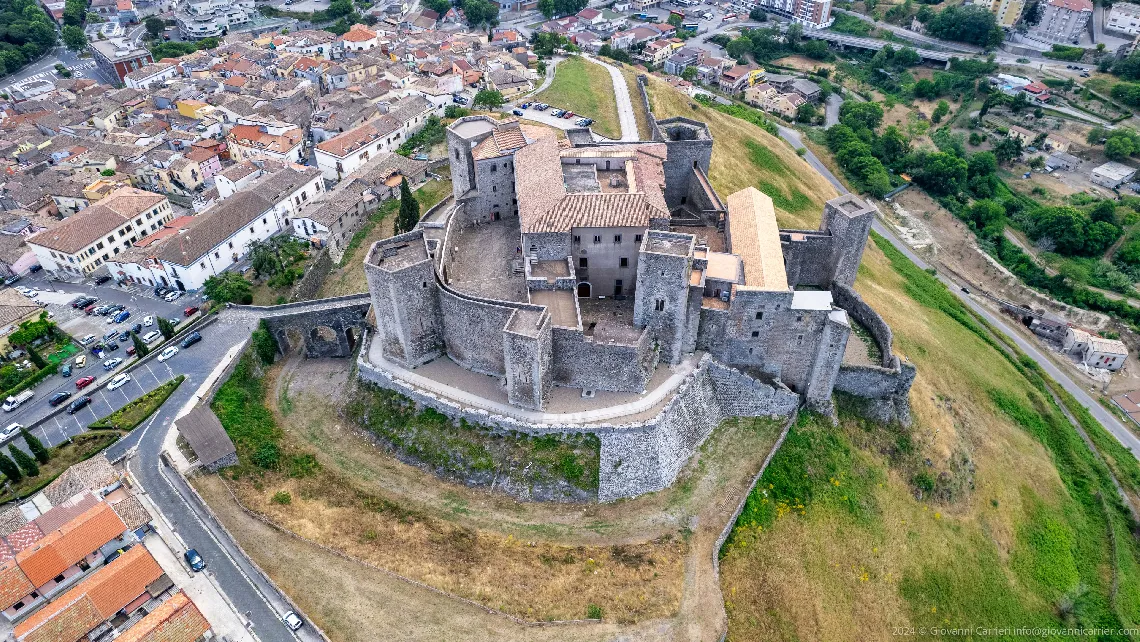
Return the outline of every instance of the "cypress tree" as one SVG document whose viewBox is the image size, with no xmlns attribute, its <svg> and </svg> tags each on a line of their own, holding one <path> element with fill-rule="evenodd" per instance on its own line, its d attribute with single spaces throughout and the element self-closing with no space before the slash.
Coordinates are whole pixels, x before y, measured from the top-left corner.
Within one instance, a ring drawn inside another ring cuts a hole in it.
<svg viewBox="0 0 1140 642">
<path fill-rule="evenodd" d="M 21 433 L 30 451 L 40 465 L 45 464 L 50 460 L 50 454 L 47 448 L 43 445 L 41 441 L 24 428 L 21 428 Z"/>
<path fill-rule="evenodd" d="M 35 460 L 30 456 L 19 449 L 14 444 L 10 444 L 9 451 L 13 459 L 25 476 L 30 477 L 35 477 L 39 475 L 39 470 Z"/>
<path fill-rule="evenodd" d="M 159 330 L 165 340 L 169 340 L 174 334 L 174 326 L 166 319 L 159 317 L 157 320 Z"/>
<path fill-rule="evenodd" d="M 419 208 L 419 204 L 411 190 L 406 177 L 404 177 L 401 183 L 400 194 L 400 209 L 394 225 L 397 234 L 408 232 L 412 230 L 420 220 Z"/>
<path fill-rule="evenodd" d="M 145 356 L 149 353 L 150 349 L 140 337 L 136 333 L 132 332 L 131 335 L 132 341 L 136 351 L 136 355 L 140 358 Z"/>
<path fill-rule="evenodd" d="M 46 364 L 42 357 L 38 353 L 30 344 L 26 347 L 29 359 L 33 365 L 40 369 L 44 368 Z"/>
<path fill-rule="evenodd" d="M 1 452 L 0 453 L 0 473 L 4 474 L 10 482 L 17 483 L 22 480 L 23 476 L 18 466 L 8 457 Z"/>
</svg>

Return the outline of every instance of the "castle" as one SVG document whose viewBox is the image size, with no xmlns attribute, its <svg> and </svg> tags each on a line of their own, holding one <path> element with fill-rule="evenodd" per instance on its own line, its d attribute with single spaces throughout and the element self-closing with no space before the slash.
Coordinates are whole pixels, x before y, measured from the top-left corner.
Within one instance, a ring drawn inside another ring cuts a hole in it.
<svg viewBox="0 0 1140 642">
<path fill-rule="evenodd" d="M 875 211 L 851 194 L 827 201 L 819 230 L 779 230 L 771 198 L 751 186 L 721 199 L 708 180 L 713 140 L 705 124 L 682 118 L 653 121 L 654 141 L 598 144 L 586 130 L 573 130 L 561 141 L 550 129 L 468 115 L 446 129 L 454 197 L 428 214 L 416 230 L 375 243 L 364 262 L 377 328 L 367 355 L 360 358 L 362 377 L 403 392 L 448 414 L 514 430 L 598 432 L 602 437 L 602 499 L 630 496 L 669 485 L 687 458 L 723 416 L 788 414 L 799 405 L 833 413 L 832 396 L 837 389 L 863 399 L 872 416 L 909 421 L 908 393 L 915 369 L 892 354 L 890 328 L 852 289 Z M 640 398 L 669 389 L 657 405 L 625 423 L 590 421 L 591 414 L 554 414 L 552 394 L 570 388 L 585 401 L 605 394 L 634 408 Z M 499 390 L 476 378 L 469 388 L 506 399 L 493 410 L 472 408 L 471 400 L 411 381 L 441 359 L 455 365 L 455 372 L 487 375 Z M 870 363 L 861 339 L 851 337 L 853 322 L 865 327 L 882 354 L 880 363 Z"/>
</svg>

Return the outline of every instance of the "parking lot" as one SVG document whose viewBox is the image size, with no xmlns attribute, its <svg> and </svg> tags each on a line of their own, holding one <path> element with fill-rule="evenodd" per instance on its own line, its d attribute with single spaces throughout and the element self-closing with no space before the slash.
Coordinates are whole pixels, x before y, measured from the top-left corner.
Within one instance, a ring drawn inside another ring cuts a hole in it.
<svg viewBox="0 0 1140 642">
<path fill-rule="evenodd" d="M 49 405 L 49 399 L 59 391 L 71 392 L 71 397 L 60 405 L 65 407 L 91 390 L 92 403 L 72 416 L 63 411 L 33 431 L 46 443 L 55 445 L 84 430 L 89 423 L 109 414 L 131 400 L 149 391 L 184 371 L 172 369 L 184 355 L 180 354 L 164 364 L 153 358 L 131 372 L 132 380 L 117 390 L 95 389 L 111 379 L 135 359 L 125 351 L 134 344 L 130 340 L 119 342 L 119 349 L 99 356 L 91 353 L 90 348 L 112 330 L 121 332 L 128 330 L 148 316 L 184 321 L 183 309 L 201 304 L 201 295 L 186 295 L 170 303 L 155 296 L 152 289 L 139 286 L 121 286 L 111 283 L 100 286 L 92 284 L 69 284 L 49 282 L 40 274 L 26 276 L 14 285 L 38 289 L 33 300 L 41 303 L 52 315 L 54 321 L 77 342 L 90 334 L 99 340 L 81 348 L 86 358 L 85 368 L 74 367 L 76 356 L 64 363 L 74 364 L 71 376 L 53 375 L 34 388 L 34 397 L 0 419 L 5 426 L 15 422 L 28 426 L 51 414 L 56 408 Z M 99 304 L 122 304 L 131 315 L 121 323 L 108 322 L 108 316 L 86 315 L 82 309 L 74 309 L 68 304 L 80 295 L 99 297 Z M 75 389 L 75 380 L 88 375 L 96 377 L 96 381 L 82 390 Z M 110 371 L 104 369 L 103 361 L 116 357 L 123 357 L 123 362 Z M 156 321 L 154 325 L 142 328 L 141 334 L 159 330 Z M 197 345 L 187 348 L 186 353 L 202 347 Z M 23 442 L 17 439 L 16 443 L 23 448 Z"/>
</svg>

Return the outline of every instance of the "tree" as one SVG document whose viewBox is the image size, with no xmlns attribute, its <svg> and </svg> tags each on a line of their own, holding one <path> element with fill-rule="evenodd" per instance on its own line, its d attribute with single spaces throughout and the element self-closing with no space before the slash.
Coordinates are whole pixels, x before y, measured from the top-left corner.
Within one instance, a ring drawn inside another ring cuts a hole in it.
<svg viewBox="0 0 1140 642">
<path fill-rule="evenodd" d="M 931 121 L 934 123 L 939 123 L 943 117 L 949 113 L 950 108 L 948 102 L 944 100 L 939 100 L 932 114 Z"/>
<path fill-rule="evenodd" d="M 1005 209 L 1000 202 L 987 199 L 983 199 L 975 202 L 973 206 L 969 209 L 969 217 L 970 221 L 976 230 L 982 230 L 1002 220 L 1005 215 Z"/>
<path fill-rule="evenodd" d="M 19 467 L 7 456 L 0 452 L 0 473 L 3 473 L 10 483 L 18 483 L 23 479 L 23 475 L 20 471 Z"/>
<path fill-rule="evenodd" d="M 554 16 L 555 8 L 554 0 L 539 0 L 538 5 L 538 9 L 548 20 Z"/>
<path fill-rule="evenodd" d="M 1020 139 L 1015 137 L 1006 136 L 996 144 L 992 151 L 998 163 L 1003 165 L 1007 165 L 1021 156 L 1022 150 L 1022 143 Z"/>
<path fill-rule="evenodd" d="M 938 86 L 931 80 L 927 79 L 921 79 L 914 84 L 912 91 L 916 98 L 929 99 L 936 98 L 939 94 Z"/>
<path fill-rule="evenodd" d="M 926 24 L 927 33 L 938 38 L 963 42 L 986 47 L 994 47 L 1001 43 L 1004 36 L 1002 30 L 997 24 L 995 15 L 986 7 L 978 5 L 954 6 L 948 7 L 932 17 Z"/>
<path fill-rule="evenodd" d="M 35 367 L 42 370 L 47 365 L 46 363 L 36 349 L 32 346 L 28 344 L 27 348 L 28 358 Z"/>
<path fill-rule="evenodd" d="M 150 39 L 159 39 L 165 30 L 165 24 L 163 20 L 152 16 L 147 18 L 144 22 L 146 31 Z"/>
<path fill-rule="evenodd" d="M 1091 220 L 1095 222 L 1100 221 L 1111 223 L 1115 225 L 1116 221 L 1116 214 L 1115 216 L 1116 207 L 1114 202 L 1106 199 L 1099 202 L 1091 209 L 1089 213 Z"/>
<path fill-rule="evenodd" d="M 149 347 L 146 344 L 136 333 L 132 332 L 131 335 L 132 342 L 136 351 L 136 355 L 140 358 L 146 356 L 150 351 Z"/>
<path fill-rule="evenodd" d="M 971 155 L 968 160 L 968 174 L 971 178 L 979 176 L 986 176 L 996 173 L 997 169 L 997 160 L 995 156 L 992 152 L 980 152 Z"/>
<path fill-rule="evenodd" d="M 29 450 L 40 465 L 47 464 L 50 459 L 50 454 L 47 448 L 43 445 L 41 441 L 24 428 L 21 428 L 20 432 Z"/>
<path fill-rule="evenodd" d="M 671 12 L 667 19 L 667 23 L 675 27 L 681 27 L 683 22 L 682 18 L 679 14 Z"/>
<path fill-rule="evenodd" d="M 685 80 L 691 82 L 696 78 L 698 71 L 695 67 L 691 66 L 687 66 L 682 72 L 681 77 Z"/>
<path fill-rule="evenodd" d="M 246 304 L 252 302 L 252 295 L 250 283 L 241 275 L 235 272 L 224 272 L 220 275 L 208 277 L 203 286 L 204 291 L 210 299 L 219 303 L 227 303 L 234 302 Z"/>
<path fill-rule="evenodd" d="M 277 275 L 282 269 L 283 264 L 279 253 L 271 240 L 255 240 L 248 243 L 247 250 L 251 266 L 257 277 Z"/>
<path fill-rule="evenodd" d="M 799 106 L 796 113 L 796 122 L 811 124 L 817 117 L 817 111 L 814 105 L 806 102 Z"/>
<path fill-rule="evenodd" d="M 325 12 L 326 16 L 332 19 L 334 19 L 352 14 L 354 10 L 351 0 L 332 0 Z"/>
<path fill-rule="evenodd" d="M 402 179 L 400 190 L 401 194 L 400 199 L 400 209 L 394 225 L 396 233 L 405 233 L 413 230 L 418 223 L 420 218 L 420 211 L 419 204 L 411 190 L 406 177 Z"/>
<path fill-rule="evenodd" d="M 27 477 L 37 477 L 39 474 L 39 469 L 35 460 L 25 452 L 17 448 L 14 444 L 10 444 L 9 448 L 12 458 L 23 474 Z"/>
<path fill-rule="evenodd" d="M 768 18 L 767 14 L 760 8 L 758 7 L 751 10 L 749 14 L 750 20 L 757 22 L 766 22 Z"/>
<path fill-rule="evenodd" d="M 483 105 L 490 109 L 495 109 L 501 106 L 506 102 L 501 92 L 497 90 L 480 90 L 474 97 L 472 104 L 473 108 Z"/>
<path fill-rule="evenodd" d="M 61 31 L 63 41 L 67 48 L 73 51 L 80 51 L 88 46 L 88 40 L 82 28 L 71 25 L 65 25 Z"/>
<path fill-rule="evenodd" d="M 100 176 L 111 177 L 115 175 L 115 170 L 113 169 L 108 168 L 101 171 Z"/>
<path fill-rule="evenodd" d="M 884 114 L 882 107 L 878 103 L 846 101 L 841 105 L 839 116 L 840 122 L 857 131 L 862 127 L 873 131 L 878 128 L 882 121 Z"/>
<path fill-rule="evenodd" d="M 937 196 L 953 195 L 961 191 L 966 182 L 968 168 L 967 161 L 954 155 L 944 152 L 935 152 L 927 155 L 916 177 L 926 190 Z"/>
<path fill-rule="evenodd" d="M 485 0 L 467 0 L 462 5 L 464 13 L 470 26 L 475 27 L 484 24 L 492 25 L 498 23 L 499 4 Z"/>
<path fill-rule="evenodd" d="M 157 318 L 157 323 L 159 330 L 163 337 L 164 341 L 169 339 L 175 335 L 175 328 L 167 319 L 160 317 Z"/>
<path fill-rule="evenodd" d="M 891 125 L 886 128 L 882 136 L 876 141 L 875 154 L 885 165 L 892 165 L 903 158 L 910 150 L 910 142 L 898 127 Z"/>
<path fill-rule="evenodd" d="M 437 12 L 441 17 L 447 13 L 451 9 L 451 4 L 449 0 L 424 0 L 423 4 L 427 6 L 430 9 Z"/>
</svg>

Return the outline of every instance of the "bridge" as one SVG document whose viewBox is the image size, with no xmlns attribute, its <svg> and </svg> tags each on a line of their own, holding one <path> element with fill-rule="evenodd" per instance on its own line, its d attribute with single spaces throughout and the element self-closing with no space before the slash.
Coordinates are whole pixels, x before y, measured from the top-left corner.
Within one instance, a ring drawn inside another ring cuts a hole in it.
<svg viewBox="0 0 1140 642">
<path fill-rule="evenodd" d="M 327 357 L 346 357 L 351 356 L 366 326 L 366 317 L 371 306 L 371 296 L 367 293 L 269 306 L 259 306 L 230 304 L 228 307 L 238 313 L 245 313 L 265 322 L 267 328 L 277 341 L 282 355 L 290 351 L 290 335 L 299 336 L 304 345 L 306 358 Z"/>
<path fill-rule="evenodd" d="M 821 30 L 805 30 L 803 34 L 804 38 L 828 41 L 831 45 L 843 48 L 850 47 L 867 50 L 878 51 L 889 45 L 896 49 L 904 47 L 909 45 L 868 38 L 854 36 Z M 915 48 L 916 53 L 925 61 L 935 61 L 948 64 L 950 59 L 954 57 L 961 58 L 971 58 L 970 54 Z"/>
</svg>

